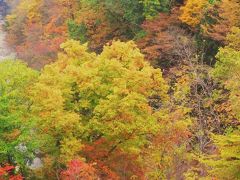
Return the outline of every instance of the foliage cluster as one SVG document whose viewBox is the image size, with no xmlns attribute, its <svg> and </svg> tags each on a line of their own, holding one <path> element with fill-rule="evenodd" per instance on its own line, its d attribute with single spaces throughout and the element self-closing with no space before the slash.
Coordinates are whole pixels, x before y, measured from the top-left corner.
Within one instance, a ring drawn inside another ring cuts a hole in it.
<svg viewBox="0 0 240 180">
<path fill-rule="evenodd" d="M 233 180 L 239 179 L 240 154 L 239 150 L 240 142 L 240 74 L 240 0 L 72 0 L 20 0 L 6 18 L 7 42 L 17 51 L 17 56 L 29 65 L 19 60 L 6 60 L 0 62 L 0 178 L 21 179 L 57 179 L 69 180 L 78 179 L 205 179 Z M 37 157 L 41 162 L 37 168 L 33 165 Z"/>
</svg>

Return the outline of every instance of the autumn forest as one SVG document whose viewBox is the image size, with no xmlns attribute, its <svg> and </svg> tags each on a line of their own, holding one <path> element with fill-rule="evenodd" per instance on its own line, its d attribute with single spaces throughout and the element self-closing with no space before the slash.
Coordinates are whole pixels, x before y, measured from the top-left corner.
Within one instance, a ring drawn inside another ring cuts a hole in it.
<svg viewBox="0 0 240 180">
<path fill-rule="evenodd" d="M 0 0 L 0 180 L 207 180 L 240 180 L 240 0 Z"/>
</svg>

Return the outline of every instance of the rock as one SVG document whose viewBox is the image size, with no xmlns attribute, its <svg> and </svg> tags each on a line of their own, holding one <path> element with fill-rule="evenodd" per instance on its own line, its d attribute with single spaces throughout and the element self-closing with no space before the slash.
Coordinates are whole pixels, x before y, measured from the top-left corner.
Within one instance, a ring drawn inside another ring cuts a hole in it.
<svg viewBox="0 0 240 180">
<path fill-rule="evenodd" d="M 34 159 L 33 160 L 29 166 L 30 169 L 34 170 L 42 167 L 43 166 L 42 161 L 40 158 L 37 157 Z"/>
</svg>

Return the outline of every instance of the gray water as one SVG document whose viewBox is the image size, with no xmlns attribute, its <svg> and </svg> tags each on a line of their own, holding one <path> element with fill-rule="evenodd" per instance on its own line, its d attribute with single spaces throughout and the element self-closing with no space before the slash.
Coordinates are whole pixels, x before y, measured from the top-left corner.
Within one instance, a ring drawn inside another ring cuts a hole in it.
<svg viewBox="0 0 240 180">
<path fill-rule="evenodd" d="M 0 61 L 6 59 L 13 59 L 15 58 L 15 54 L 12 49 L 8 46 L 6 40 L 5 42 L 6 35 L 6 31 L 5 33 L 3 29 L 4 21 L 1 15 L 0 16 Z"/>
</svg>

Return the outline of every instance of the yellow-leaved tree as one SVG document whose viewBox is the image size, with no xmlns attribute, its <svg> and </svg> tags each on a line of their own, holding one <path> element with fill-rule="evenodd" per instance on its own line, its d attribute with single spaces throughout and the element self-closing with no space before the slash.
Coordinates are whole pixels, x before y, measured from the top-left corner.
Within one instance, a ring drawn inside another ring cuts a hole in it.
<svg viewBox="0 0 240 180">
<path fill-rule="evenodd" d="M 219 153 L 211 156 L 207 156 L 203 161 L 210 167 L 209 174 L 213 177 L 221 179 L 232 179 L 236 180 L 240 178 L 239 167 L 240 169 L 240 153 L 239 149 L 240 145 L 240 131 L 239 126 L 240 114 L 239 110 L 240 102 L 240 94 L 239 90 L 240 86 L 240 78 L 239 74 L 240 70 L 240 58 L 239 43 L 240 29 L 234 26 L 231 31 L 226 38 L 228 45 L 220 49 L 217 55 L 217 62 L 213 71 L 213 76 L 222 83 L 225 89 L 229 90 L 229 101 L 232 109 L 235 115 L 236 122 L 234 124 L 230 124 L 223 135 L 214 135 L 213 137 L 214 141 L 218 148 Z"/>
<path fill-rule="evenodd" d="M 184 119 L 179 110 L 175 113 L 178 116 L 170 115 L 170 110 L 165 109 L 169 98 L 167 93 L 168 87 L 164 80 L 160 69 L 154 69 L 149 63 L 145 61 L 143 56 L 132 41 L 125 43 L 119 41 L 115 41 L 110 45 L 105 46 L 103 52 L 99 55 L 88 52 L 87 45 L 80 45 L 79 41 L 70 40 L 61 45 L 63 52 L 59 54 L 56 62 L 45 67 L 42 72 L 37 83 L 31 89 L 31 96 L 33 103 L 32 110 L 37 119 L 38 128 L 37 131 L 41 136 L 42 146 L 41 150 L 44 155 L 44 166 L 50 174 L 61 164 L 65 164 L 73 159 L 80 159 L 89 163 L 97 163 L 95 168 L 98 170 L 98 176 L 112 178 L 129 178 L 133 176 L 141 177 L 145 175 L 145 171 L 142 167 L 144 163 L 139 164 L 142 150 L 147 147 L 156 148 L 163 151 L 164 156 L 167 156 L 168 149 L 172 152 L 179 144 L 182 138 L 186 136 L 187 123 L 184 123 Z M 128 167 L 124 174 L 121 169 Z M 177 123 L 180 118 L 181 123 Z M 154 152 L 158 152 L 155 148 Z M 169 162 L 168 158 L 165 162 Z"/>
<path fill-rule="evenodd" d="M 181 8 L 182 12 L 181 16 L 179 17 L 182 22 L 188 25 L 193 28 L 194 28 L 199 25 L 201 21 L 204 16 L 204 13 L 209 4 L 209 1 L 207 0 L 188 0 L 186 4 Z"/>
</svg>

